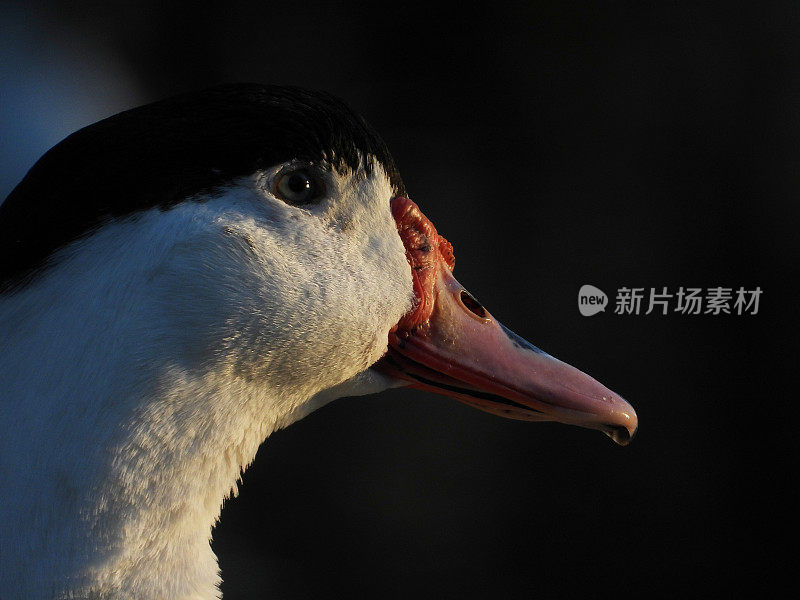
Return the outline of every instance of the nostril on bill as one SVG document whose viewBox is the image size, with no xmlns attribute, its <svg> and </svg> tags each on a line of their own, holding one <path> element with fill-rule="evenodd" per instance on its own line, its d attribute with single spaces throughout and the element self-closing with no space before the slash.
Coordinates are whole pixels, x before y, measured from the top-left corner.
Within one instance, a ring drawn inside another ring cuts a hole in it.
<svg viewBox="0 0 800 600">
<path fill-rule="evenodd" d="M 622 446 L 628 445 L 635 435 L 638 430 L 638 428 L 631 433 L 627 428 L 617 425 L 607 425 L 604 430 L 604 431 L 613 441 Z"/>
<path fill-rule="evenodd" d="M 486 311 L 482 305 L 468 292 L 465 290 L 460 291 L 460 299 L 462 304 L 471 312 L 478 317 L 482 319 L 488 318 Z"/>
</svg>

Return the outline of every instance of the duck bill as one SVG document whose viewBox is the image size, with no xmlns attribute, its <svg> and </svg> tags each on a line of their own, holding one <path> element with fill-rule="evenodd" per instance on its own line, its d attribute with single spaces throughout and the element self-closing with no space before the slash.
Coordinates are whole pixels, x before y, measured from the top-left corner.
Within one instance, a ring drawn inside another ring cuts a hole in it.
<svg viewBox="0 0 800 600">
<path fill-rule="evenodd" d="M 457 282 L 447 265 L 441 263 L 430 266 L 437 271 L 433 281 L 432 308 L 428 319 L 411 327 L 397 327 L 389 334 L 389 351 L 376 367 L 392 376 L 407 382 L 408 386 L 449 396 L 481 410 L 508 418 L 531 421 L 553 421 L 601 430 L 620 445 L 627 445 L 637 430 L 637 416 L 632 407 L 621 397 L 581 371 L 547 354 L 502 325 Z"/>
</svg>

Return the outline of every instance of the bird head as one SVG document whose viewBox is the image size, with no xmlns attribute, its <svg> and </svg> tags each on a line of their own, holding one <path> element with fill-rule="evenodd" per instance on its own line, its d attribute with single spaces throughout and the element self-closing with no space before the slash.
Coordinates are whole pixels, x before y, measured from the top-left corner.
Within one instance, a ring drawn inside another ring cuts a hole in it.
<svg viewBox="0 0 800 600">
<path fill-rule="evenodd" d="M 401 385 L 439 393 L 500 416 L 533 421 L 556 421 L 598 429 L 625 445 L 637 429 L 637 415 L 625 400 L 587 375 L 540 350 L 499 323 L 454 277 L 454 250 L 409 196 L 386 145 L 370 126 L 338 100 L 326 94 L 259 85 L 220 86 L 127 111 L 75 133 L 45 155 L 0 208 L 0 253 L 5 257 L 0 282 L 10 295 L 56 274 L 76 303 L 95 304 L 94 319 L 103 320 L 149 373 L 159 370 L 226 379 L 229 389 L 270 389 L 282 412 L 299 416 L 331 398 Z M 108 297 L 115 298 L 113 311 L 101 309 Z"/>
</svg>

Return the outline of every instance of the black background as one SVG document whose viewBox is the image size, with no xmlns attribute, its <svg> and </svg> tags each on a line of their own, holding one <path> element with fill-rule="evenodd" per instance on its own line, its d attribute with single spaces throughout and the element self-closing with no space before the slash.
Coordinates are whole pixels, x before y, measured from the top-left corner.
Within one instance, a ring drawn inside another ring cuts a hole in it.
<svg viewBox="0 0 800 600">
<path fill-rule="evenodd" d="M 19 157 L 37 125 L 46 132 L 23 169 L 3 174 L 12 187 L 36 157 L 71 130 L 114 112 L 171 94 L 231 80 L 292 84 L 329 91 L 347 100 L 381 132 L 392 150 L 411 195 L 456 248 L 457 276 L 497 317 L 535 344 L 588 372 L 626 397 L 638 410 L 641 431 L 630 447 L 620 448 L 596 432 L 551 424 L 527 424 L 499 419 L 441 397 L 401 389 L 370 397 L 339 400 L 269 439 L 244 477 L 240 497 L 226 504 L 212 542 L 222 568 L 224 598 L 405 598 L 569 597 L 742 595 L 749 584 L 765 595 L 791 574 L 796 557 L 780 543 L 796 536 L 786 505 L 796 505 L 795 390 L 784 384 L 798 363 L 793 323 L 797 296 L 787 292 L 797 277 L 797 202 L 800 144 L 800 4 L 594 3 L 408 5 L 231 1 L 211 7 L 185 2 L 2 4 L 5 113 L 4 154 Z M 576 291 L 588 282 L 613 295 L 619 287 L 762 287 L 759 315 L 579 315 Z"/>
</svg>

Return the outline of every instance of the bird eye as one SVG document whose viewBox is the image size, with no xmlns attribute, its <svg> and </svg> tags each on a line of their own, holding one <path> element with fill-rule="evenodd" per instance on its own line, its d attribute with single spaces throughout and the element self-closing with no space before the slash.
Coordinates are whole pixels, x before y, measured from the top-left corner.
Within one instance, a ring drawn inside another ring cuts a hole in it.
<svg viewBox="0 0 800 600">
<path fill-rule="evenodd" d="M 324 186 L 317 177 L 312 176 L 308 169 L 303 168 L 286 172 L 279 175 L 275 182 L 274 189 L 275 195 L 286 202 L 293 205 L 301 205 L 310 203 L 315 201 L 324 195 Z"/>
</svg>

